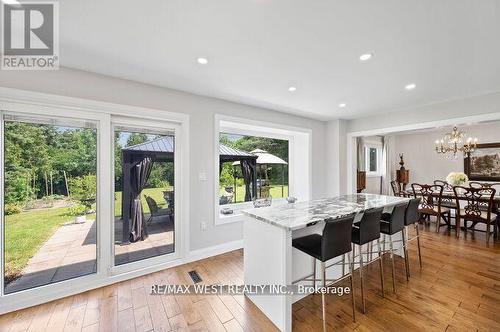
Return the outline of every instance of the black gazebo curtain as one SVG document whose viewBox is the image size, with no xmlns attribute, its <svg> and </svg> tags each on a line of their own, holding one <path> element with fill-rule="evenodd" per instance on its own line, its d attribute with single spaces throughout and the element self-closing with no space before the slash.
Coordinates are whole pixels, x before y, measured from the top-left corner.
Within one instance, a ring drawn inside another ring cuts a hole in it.
<svg viewBox="0 0 500 332">
<path fill-rule="evenodd" d="M 149 178 L 153 164 L 153 160 L 149 157 L 146 157 L 132 167 L 131 172 L 130 185 L 131 183 L 131 229 L 129 237 L 130 242 L 135 242 L 144 240 L 148 236 L 140 196 Z"/>
<path fill-rule="evenodd" d="M 254 175 L 252 162 L 248 160 L 242 160 L 240 163 L 242 171 L 242 173 L 245 185 L 245 201 L 251 201 L 252 199 L 252 193 L 250 189 L 253 182 L 252 179 L 253 175 Z"/>
</svg>

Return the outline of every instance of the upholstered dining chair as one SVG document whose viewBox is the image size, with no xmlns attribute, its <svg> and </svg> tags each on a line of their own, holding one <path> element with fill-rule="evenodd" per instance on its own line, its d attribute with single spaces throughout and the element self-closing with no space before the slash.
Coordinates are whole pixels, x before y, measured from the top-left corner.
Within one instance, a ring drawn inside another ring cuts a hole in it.
<svg viewBox="0 0 500 332">
<path fill-rule="evenodd" d="M 414 198 L 421 198 L 421 202 L 418 211 L 423 218 L 430 222 L 430 217 L 432 216 L 436 217 L 436 232 L 439 233 L 440 227 L 443 226 L 447 226 L 451 229 L 450 218 L 450 209 L 446 207 L 442 206 L 443 186 L 441 185 L 433 185 L 412 183 L 412 189 Z M 441 220 L 445 220 L 445 224 L 441 224 Z"/>
<path fill-rule="evenodd" d="M 464 207 L 458 210 L 457 221 L 457 230 L 460 226 L 461 220 L 464 220 L 464 224 L 466 233 L 470 229 L 475 232 L 475 227 L 478 223 L 482 223 L 486 224 L 486 240 L 488 244 L 491 233 L 491 225 L 493 224 L 495 228 L 497 215 L 492 212 L 494 203 L 494 198 L 496 191 L 494 188 L 484 188 L 464 187 L 458 186 L 454 188 L 455 198 L 458 206 L 460 206 L 460 201 L 464 202 L 463 206 Z M 466 225 L 468 221 L 472 222 L 471 228 Z"/>
<path fill-rule="evenodd" d="M 452 195 L 448 197 L 442 196 L 441 206 L 448 208 L 452 211 L 454 211 L 456 217 L 457 209 L 456 200 L 455 200 L 453 192 L 453 186 L 448 183 L 447 181 L 441 180 L 434 180 L 434 184 L 443 186 L 443 192 L 446 192 L 451 194 Z M 450 217 L 452 216 L 450 212 Z"/>
<path fill-rule="evenodd" d="M 400 194 L 400 188 L 397 182 L 395 181 L 391 181 L 390 183 L 392 191 L 394 196 L 399 196 Z"/>
<path fill-rule="evenodd" d="M 500 196 L 500 182 L 485 182 L 471 181 L 470 183 L 469 181 L 469 186 L 473 188 L 492 188 L 496 190 L 496 191 L 495 195 Z M 497 216 L 495 221 L 493 221 L 494 225 L 494 234 L 496 238 L 498 238 L 500 231 L 500 205 L 497 201 L 497 203 L 494 203 L 493 211 Z M 484 205 L 482 209 L 485 209 Z"/>
</svg>

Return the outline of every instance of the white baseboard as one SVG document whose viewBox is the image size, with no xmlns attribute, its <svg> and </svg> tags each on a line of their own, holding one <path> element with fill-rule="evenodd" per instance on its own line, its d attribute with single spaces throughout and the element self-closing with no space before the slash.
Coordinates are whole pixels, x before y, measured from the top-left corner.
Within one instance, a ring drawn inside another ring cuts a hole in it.
<svg viewBox="0 0 500 332">
<path fill-rule="evenodd" d="M 14 311 L 49 302 L 55 300 L 87 291 L 145 275 L 199 260 L 243 248 L 243 240 L 238 240 L 210 247 L 190 251 L 185 257 L 159 264 L 153 265 L 147 268 L 136 271 L 127 272 L 116 275 L 103 276 L 95 275 L 85 276 L 78 279 L 73 279 L 67 280 L 54 284 L 39 287 L 6 295 L 0 298 L 0 315 Z"/>
<path fill-rule="evenodd" d="M 189 252 L 188 257 L 186 257 L 187 263 L 218 255 L 243 248 L 243 240 L 237 240 L 235 241 L 229 242 L 214 246 L 195 250 Z"/>
</svg>

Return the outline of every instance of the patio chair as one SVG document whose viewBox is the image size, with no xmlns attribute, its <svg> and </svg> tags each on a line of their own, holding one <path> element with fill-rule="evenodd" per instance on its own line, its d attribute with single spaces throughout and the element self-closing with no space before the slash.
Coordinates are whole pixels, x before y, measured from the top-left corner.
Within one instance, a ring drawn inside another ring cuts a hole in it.
<svg viewBox="0 0 500 332">
<path fill-rule="evenodd" d="M 157 204 L 155 200 L 151 197 L 145 195 L 145 198 L 149 208 L 150 212 L 150 216 L 148 220 L 147 219 L 147 223 L 149 223 L 154 219 L 152 218 L 163 216 L 170 216 L 171 218 L 171 213 L 170 209 L 160 209 Z"/>
</svg>

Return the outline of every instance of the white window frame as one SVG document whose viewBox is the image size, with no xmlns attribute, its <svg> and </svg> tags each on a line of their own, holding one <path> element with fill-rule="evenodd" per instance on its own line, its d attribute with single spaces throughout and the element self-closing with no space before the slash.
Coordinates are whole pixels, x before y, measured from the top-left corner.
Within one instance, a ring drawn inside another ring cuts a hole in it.
<svg viewBox="0 0 500 332">
<path fill-rule="evenodd" d="M 104 286 L 189 262 L 189 190 L 190 186 L 189 169 L 189 115 L 145 108 L 34 92 L 0 87 L 0 112 L 26 116 L 36 116 L 61 117 L 97 121 L 98 140 L 97 191 L 97 273 L 4 295 L 4 246 L 3 242 L 4 222 L 4 214 L 3 195 L 0 195 L 0 227 L 1 231 L 0 246 L 0 314 L 36 305 Z M 175 166 L 175 183 L 176 187 L 175 200 L 176 219 L 179 225 L 176 230 L 176 256 L 167 255 L 159 256 L 128 264 L 120 265 L 120 269 L 113 269 L 113 259 L 114 241 L 111 233 L 114 219 L 113 205 L 114 201 L 113 154 L 112 117 L 126 117 L 136 126 L 146 119 L 161 124 L 170 123 L 177 129 L 175 136 L 176 144 L 175 151 L 179 158 Z M 3 177 L 4 162 L 3 135 L 3 120 L 0 138 L 0 160 L 2 172 L 0 187 L 2 193 L 4 188 Z"/>
<path fill-rule="evenodd" d="M 214 222 L 215 226 L 231 223 L 239 222 L 243 220 L 242 210 L 253 208 L 253 202 L 246 202 L 224 205 L 219 205 L 219 169 L 220 165 L 219 154 L 219 145 L 220 133 L 271 138 L 285 140 L 289 141 L 288 148 L 289 153 L 288 176 L 288 195 L 296 197 L 300 200 L 308 200 L 311 196 L 312 175 L 311 154 L 312 147 L 311 142 L 311 129 L 288 126 L 269 122 L 264 122 L 217 114 L 214 117 L 214 188 Z M 306 177 L 305 184 L 298 184 L 294 177 L 299 176 L 298 167 L 302 167 L 308 169 L 304 175 Z M 302 165 L 298 165 L 297 158 L 297 149 L 307 150 L 307 154 L 302 156 Z M 219 212 L 224 206 L 233 209 L 234 213 L 230 215 L 224 215 Z M 286 198 L 273 199 L 273 205 L 286 204 Z"/>
<path fill-rule="evenodd" d="M 369 177 L 378 177 L 382 175 L 382 146 L 377 144 L 365 144 L 364 146 L 365 160 L 365 165 L 366 175 Z M 377 158 L 376 163 L 377 170 L 375 171 L 370 171 L 369 162 L 370 164 L 369 153 L 370 149 L 373 149 L 371 148 L 376 149 L 377 153 Z"/>
<path fill-rule="evenodd" d="M 120 116 L 111 116 L 111 125 L 112 151 L 114 151 L 114 136 L 116 128 L 121 126 L 126 127 L 149 130 L 167 135 L 174 134 L 174 182 L 180 181 L 180 175 L 176 175 L 181 171 L 178 164 L 179 156 L 177 149 L 179 146 L 178 142 L 180 127 L 174 123 L 165 121 L 140 120 L 135 118 Z M 182 243 L 180 233 L 176 230 L 181 228 L 179 217 L 174 213 L 174 252 L 168 254 L 156 256 L 127 263 L 119 265 L 115 264 L 115 255 L 114 222 L 111 225 L 111 234 L 113 238 L 111 251 L 112 261 L 111 273 L 115 275 L 144 268 L 152 264 L 159 264 L 167 260 L 173 260 L 181 257 L 178 246 L 178 244 Z M 112 220 L 114 220 L 114 194 L 116 190 L 113 180 L 112 216 Z M 174 191 L 174 202 L 181 200 L 176 189 Z M 115 179 L 114 168 L 114 154 L 113 152 L 112 163 L 112 179 Z"/>
</svg>

